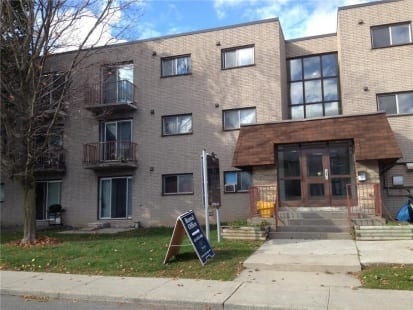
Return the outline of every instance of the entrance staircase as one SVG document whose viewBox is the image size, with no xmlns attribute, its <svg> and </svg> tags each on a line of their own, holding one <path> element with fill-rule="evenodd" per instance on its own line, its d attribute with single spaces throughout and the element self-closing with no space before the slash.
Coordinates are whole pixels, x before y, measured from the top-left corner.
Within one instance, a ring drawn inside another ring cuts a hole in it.
<svg viewBox="0 0 413 310">
<path fill-rule="evenodd" d="M 325 239 L 352 239 L 350 223 L 347 218 L 347 213 L 346 208 L 337 207 L 331 208 L 303 208 L 280 208 L 278 212 L 278 224 L 275 230 L 271 229 L 269 236 L 270 239 L 316 239 L 320 240 Z"/>
</svg>

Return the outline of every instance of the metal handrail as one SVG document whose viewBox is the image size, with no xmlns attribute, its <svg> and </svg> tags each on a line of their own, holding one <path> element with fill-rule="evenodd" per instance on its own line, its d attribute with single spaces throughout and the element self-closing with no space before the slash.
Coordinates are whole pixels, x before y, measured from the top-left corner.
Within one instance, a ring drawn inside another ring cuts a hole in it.
<svg viewBox="0 0 413 310">
<path fill-rule="evenodd" d="M 83 163 L 87 165 L 105 162 L 115 161 L 122 162 L 137 162 L 136 151 L 137 147 L 137 143 L 132 142 L 118 141 L 110 141 L 106 142 L 91 143 L 85 144 L 83 148 Z"/>
</svg>

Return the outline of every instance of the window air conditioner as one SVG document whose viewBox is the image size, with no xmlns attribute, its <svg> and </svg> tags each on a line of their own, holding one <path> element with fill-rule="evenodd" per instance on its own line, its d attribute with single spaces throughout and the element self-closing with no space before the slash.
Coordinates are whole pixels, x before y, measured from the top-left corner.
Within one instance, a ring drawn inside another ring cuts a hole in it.
<svg viewBox="0 0 413 310">
<path fill-rule="evenodd" d="M 236 184 L 225 184 L 225 192 L 236 192 Z"/>
</svg>

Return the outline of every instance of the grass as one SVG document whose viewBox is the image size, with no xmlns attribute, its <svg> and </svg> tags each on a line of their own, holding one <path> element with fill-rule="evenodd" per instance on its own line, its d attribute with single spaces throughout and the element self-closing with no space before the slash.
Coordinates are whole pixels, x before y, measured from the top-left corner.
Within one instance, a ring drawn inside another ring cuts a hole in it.
<svg viewBox="0 0 413 310">
<path fill-rule="evenodd" d="M 366 288 L 382 289 L 405 290 L 413 290 L 413 266 L 397 265 L 399 266 L 370 266 L 363 270 L 360 275 L 360 279 L 363 287 Z"/>
<path fill-rule="evenodd" d="M 242 269 L 242 263 L 249 256 L 261 245 L 263 241 L 247 241 L 225 240 L 216 243 L 216 231 L 211 230 L 211 245 L 216 255 L 203 267 L 191 246 L 182 246 L 178 256 L 165 265 L 163 263 L 172 233 L 172 228 L 148 228 L 110 235 L 96 234 L 59 234 L 55 231 L 39 231 L 37 235 L 58 239 L 60 243 L 44 246 L 39 246 L 27 248 L 19 247 L 10 242 L 21 239 L 21 233 L 2 232 L 0 266 L 4 270 L 69 273 L 96 275 L 158 277 L 188 278 L 218 280 L 233 280 Z M 190 241 L 185 238 L 183 244 L 190 245 Z"/>
</svg>

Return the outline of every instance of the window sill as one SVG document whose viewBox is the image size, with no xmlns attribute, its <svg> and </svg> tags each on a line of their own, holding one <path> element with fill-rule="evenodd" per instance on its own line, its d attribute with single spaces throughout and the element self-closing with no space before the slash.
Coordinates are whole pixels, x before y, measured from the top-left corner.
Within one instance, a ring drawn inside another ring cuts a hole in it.
<svg viewBox="0 0 413 310">
<path fill-rule="evenodd" d="M 389 48 L 400 47 L 404 46 L 408 46 L 413 45 L 413 42 L 408 43 L 393 45 L 389 45 L 381 47 L 371 47 L 371 50 L 377 50 Z"/>
<path fill-rule="evenodd" d="M 408 116 L 413 116 L 413 113 L 405 113 L 401 114 L 387 114 L 385 115 L 389 118 L 399 117 Z"/>
<path fill-rule="evenodd" d="M 194 133 L 192 132 L 188 133 L 184 133 L 170 134 L 163 134 L 160 136 L 165 137 L 169 137 L 180 136 L 184 136 L 191 135 Z"/>
<path fill-rule="evenodd" d="M 179 196 L 186 195 L 186 196 L 190 195 L 194 195 L 194 193 L 192 192 L 190 193 L 162 193 L 162 196 Z"/>
<path fill-rule="evenodd" d="M 247 65 L 237 66 L 226 68 L 222 67 L 221 70 L 224 71 L 235 69 L 243 68 L 252 67 L 256 66 L 255 62 L 254 64 Z"/>
<path fill-rule="evenodd" d="M 192 75 L 192 71 L 191 73 L 179 74 L 174 75 L 160 76 L 161 80 L 162 79 L 174 77 L 184 76 L 188 76 Z"/>
</svg>

